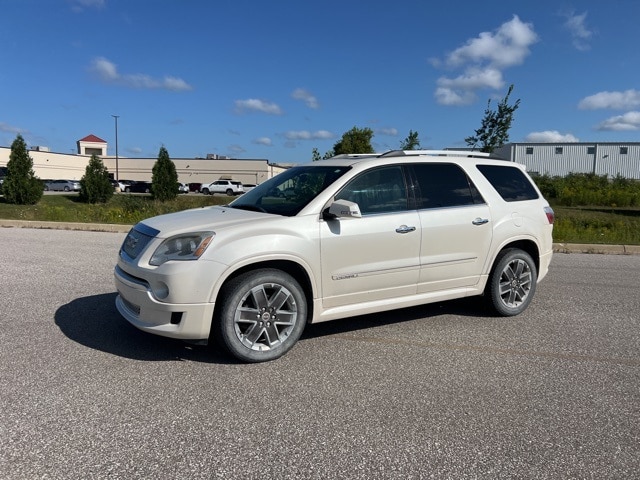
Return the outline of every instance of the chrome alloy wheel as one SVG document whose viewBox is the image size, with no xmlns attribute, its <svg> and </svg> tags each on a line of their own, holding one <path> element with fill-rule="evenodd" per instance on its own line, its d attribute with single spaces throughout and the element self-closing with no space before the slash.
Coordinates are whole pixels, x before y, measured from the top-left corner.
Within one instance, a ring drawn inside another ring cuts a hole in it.
<svg viewBox="0 0 640 480">
<path fill-rule="evenodd" d="M 523 304 L 527 299 L 531 290 L 533 277 L 531 269 L 528 263 L 518 257 L 507 263 L 500 276 L 499 285 L 499 294 L 505 306 L 510 307 L 517 307 Z"/>
<path fill-rule="evenodd" d="M 292 332 L 298 320 L 298 310 L 294 296 L 288 289 L 281 285 L 273 283 L 266 283 L 255 286 L 243 296 L 235 311 L 234 324 L 236 336 L 243 345 L 255 351 L 262 351 L 269 350 L 285 342 Z"/>
</svg>

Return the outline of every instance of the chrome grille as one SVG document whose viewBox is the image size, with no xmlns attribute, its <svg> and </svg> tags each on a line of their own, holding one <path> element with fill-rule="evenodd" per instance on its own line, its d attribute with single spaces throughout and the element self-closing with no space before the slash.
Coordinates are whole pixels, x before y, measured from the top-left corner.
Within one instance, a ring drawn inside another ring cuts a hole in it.
<svg viewBox="0 0 640 480">
<path fill-rule="evenodd" d="M 137 258 L 140 253 L 145 249 L 148 244 L 159 232 L 159 231 L 147 226 L 143 224 L 137 224 L 128 233 L 121 247 L 121 252 L 123 252 L 132 259 Z"/>
</svg>

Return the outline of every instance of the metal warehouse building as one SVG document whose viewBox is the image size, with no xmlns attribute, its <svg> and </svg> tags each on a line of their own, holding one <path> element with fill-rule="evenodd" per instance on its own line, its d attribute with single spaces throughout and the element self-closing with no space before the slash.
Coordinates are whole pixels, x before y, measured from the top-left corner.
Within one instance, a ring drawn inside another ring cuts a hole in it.
<svg viewBox="0 0 640 480">
<path fill-rule="evenodd" d="M 564 176 L 570 173 L 592 173 L 614 177 L 619 176 L 635 179 L 640 179 L 640 142 L 628 143 L 603 143 L 575 142 L 573 143 L 510 143 L 494 151 L 494 155 L 500 158 L 525 165 L 530 173 L 546 174 L 552 176 Z"/>
</svg>

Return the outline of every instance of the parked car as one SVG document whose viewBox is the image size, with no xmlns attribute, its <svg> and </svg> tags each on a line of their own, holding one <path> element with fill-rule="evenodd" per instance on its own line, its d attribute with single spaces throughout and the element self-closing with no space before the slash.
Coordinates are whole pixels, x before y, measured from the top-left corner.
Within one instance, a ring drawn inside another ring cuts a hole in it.
<svg viewBox="0 0 640 480">
<path fill-rule="evenodd" d="M 79 181 L 71 180 L 46 180 L 44 183 L 44 191 L 63 191 L 68 192 L 72 191 L 76 192 L 80 190 L 80 185 Z"/>
<path fill-rule="evenodd" d="M 178 185 L 178 192 L 187 194 L 189 193 L 189 189 L 188 185 L 179 182 Z"/>
<path fill-rule="evenodd" d="M 202 185 L 201 183 L 189 183 L 188 185 L 190 193 L 191 192 L 200 192 Z"/>
<path fill-rule="evenodd" d="M 144 181 L 132 181 L 131 183 L 125 184 L 125 189 L 123 190 L 127 193 L 150 193 L 152 188 L 152 183 Z"/>
<path fill-rule="evenodd" d="M 537 283 L 546 277 L 551 260 L 554 213 L 522 165 L 489 158 L 488 154 L 465 151 L 395 151 L 377 155 L 344 155 L 290 168 L 226 205 L 189 210 L 147 219 L 132 227 L 122 244 L 114 274 L 117 290 L 116 307 L 126 320 L 145 332 L 192 341 L 216 341 L 221 348 L 242 361 L 259 362 L 279 358 L 295 344 L 307 324 L 464 297 L 481 296 L 496 315 L 510 316 L 522 313 L 533 299 Z"/>
<path fill-rule="evenodd" d="M 242 183 L 237 181 L 225 180 L 217 180 L 205 186 L 203 185 L 201 189 L 201 193 L 210 195 L 216 193 L 221 193 L 225 194 L 229 196 L 240 195 L 244 192 Z"/>
</svg>

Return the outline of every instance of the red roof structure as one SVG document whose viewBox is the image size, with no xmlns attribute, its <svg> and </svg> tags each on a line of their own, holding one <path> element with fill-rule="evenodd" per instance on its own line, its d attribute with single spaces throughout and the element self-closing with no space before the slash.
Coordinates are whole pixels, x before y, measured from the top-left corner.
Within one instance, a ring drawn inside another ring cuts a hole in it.
<svg viewBox="0 0 640 480">
<path fill-rule="evenodd" d="M 89 135 L 79 140 L 80 141 L 84 142 L 103 143 L 107 143 L 106 141 L 92 134 Z"/>
</svg>

